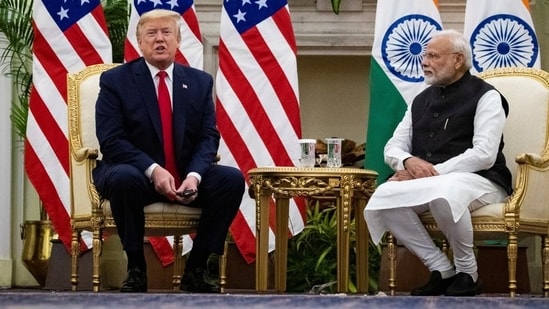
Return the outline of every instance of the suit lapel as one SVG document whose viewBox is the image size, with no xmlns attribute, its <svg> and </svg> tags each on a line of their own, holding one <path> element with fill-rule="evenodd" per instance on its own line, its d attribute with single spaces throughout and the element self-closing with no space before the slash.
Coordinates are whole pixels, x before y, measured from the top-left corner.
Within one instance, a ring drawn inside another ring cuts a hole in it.
<svg viewBox="0 0 549 309">
<path fill-rule="evenodd" d="M 160 119 L 160 114 L 156 92 L 155 86 L 152 80 L 151 74 L 144 60 L 142 59 L 138 63 L 134 72 L 135 79 L 138 86 L 138 90 L 141 94 L 142 102 L 149 114 L 150 119 L 153 124 L 155 131 L 160 141 L 162 141 L 162 127 Z"/>
</svg>

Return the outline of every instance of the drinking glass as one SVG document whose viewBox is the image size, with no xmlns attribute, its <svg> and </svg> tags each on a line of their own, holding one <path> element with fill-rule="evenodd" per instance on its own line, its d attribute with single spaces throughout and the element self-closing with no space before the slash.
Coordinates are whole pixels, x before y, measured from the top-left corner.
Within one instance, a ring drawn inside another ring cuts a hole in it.
<svg viewBox="0 0 549 309">
<path fill-rule="evenodd" d="M 315 163 L 315 152 L 316 140 L 314 139 L 300 139 L 299 141 L 301 153 L 299 161 L 301 167 L 314 167 Z"/>
<path fill-rule="evenodd" d="M 327 143 L 327 167 L 332 168 L 338 168 L 342 166 L 342 144 L 343 138 L 337 138 L 333 137 L 331 138 L 327 138 L 325 139 Z"/>
</svg>

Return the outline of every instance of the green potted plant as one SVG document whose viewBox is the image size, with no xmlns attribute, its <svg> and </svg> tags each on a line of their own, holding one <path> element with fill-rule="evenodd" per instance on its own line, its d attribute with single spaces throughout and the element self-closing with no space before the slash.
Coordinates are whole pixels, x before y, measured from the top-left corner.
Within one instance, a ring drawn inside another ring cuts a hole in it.
<svg viewBox="0 0 549 309">
<path fill-rule="evenodd" d="M 334 293 L 336 289 L 337 257 L 337 232 L 336 209 L 333 205 L 317 201 L 307 207 L 307 222 L 303 231 L 289 240 L 288 251 L 287 290 L 291 292 L 301 293 L 305 292 L 322 293 Z M 381 247 L 370 243 L 369 248 L 369 293 L 377 293 L 381 253 Z M 351 294 L 356 292 L 356 255 L 354 249 L 350 251 L 350 280 L 349 285 Z M 351 233 L 350 238 L 351 248 L 355 248 L 356 237 L 354 225 L 356 220 L 353 218 L 350 224 Z"/>
<path fill-rule="evenodd" d="M 24 138 L 28 111 L 28 99 L 30 92 L 32 77 L 32 49 L 31 51 L 33 37 L 32 28 L 32 0 L 0 0 L 0 32 L 4 34 L 5 44 L 0 54 L 0 60 L 2 73 L 6 76 L 12 78 L 15 96 L 12 100 L 10 118 L 12 122 L 15 133 L 21 140 Z"/>
</svg>

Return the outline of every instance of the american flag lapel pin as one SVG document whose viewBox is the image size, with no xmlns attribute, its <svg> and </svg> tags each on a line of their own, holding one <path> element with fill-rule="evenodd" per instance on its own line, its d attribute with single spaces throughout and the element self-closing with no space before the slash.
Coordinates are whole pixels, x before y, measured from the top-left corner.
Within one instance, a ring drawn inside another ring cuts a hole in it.
<svg viewBox="0 0 549 309">
<path fill-rule="evenodd" d="M 182 87 L 183 89 L 187 89 L 188 87 L 188 85 L 184 83 L 183 82 Z"/>
</svg>

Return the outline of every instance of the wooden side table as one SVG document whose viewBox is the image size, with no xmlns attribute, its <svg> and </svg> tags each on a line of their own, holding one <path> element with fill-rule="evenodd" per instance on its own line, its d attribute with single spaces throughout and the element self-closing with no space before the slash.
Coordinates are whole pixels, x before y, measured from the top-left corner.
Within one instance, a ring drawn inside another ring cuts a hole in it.
<svg viewBox="0 0 549 309">
<path fill-rule="evenodd" d="M 250 180 L 250 192 L 256 203 L 256 292 L 267 292 L 269 219 L 269 203 L 273 197 L 276 201 L 275 262 L 275 292 L 282 292 L 286 291 L 287 253 L 288 238 L 287 230 L 289 211 L 289 199 L 295 197 L 315 197 L 330 196 L 336 198 L 337 234 L 337 291 L 345 293 L 349 291 L 349 242 L 351 211 L 354 211 L 356 231 L 357 257 L 357 291 L 365 294 L 368 290 L 368 243 L 369 235 L 363 215 L 363 211 L 369 198 L 375 189 L 378 174 L 374 171 L 355 168 L 312 168 L 290 167 L 253 168 L 248 173 Z"/>
</svg>

